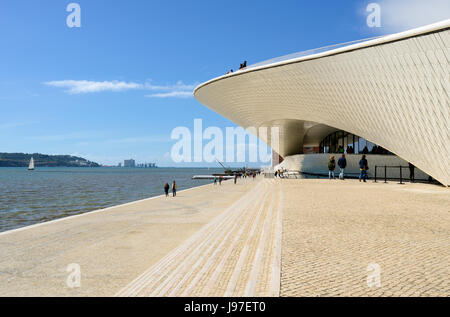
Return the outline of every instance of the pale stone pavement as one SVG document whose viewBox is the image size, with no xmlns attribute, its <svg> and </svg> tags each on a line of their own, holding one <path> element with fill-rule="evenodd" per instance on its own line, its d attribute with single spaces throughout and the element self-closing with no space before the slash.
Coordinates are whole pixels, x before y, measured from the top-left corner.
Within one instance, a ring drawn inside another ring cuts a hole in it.
<svg viewBox="0 0 450 317">
<path fill-rule="evenodd" d="M 208 185 L 177 192 L 177 197 L 156 197 L 98 211 L 12 231 L 0 233 L 0 296 L 112 296 L 192 236 L 207 224 L 230 208 L 233 202 L 238 200 L 254 189 L 259 180 L 241 179 L 235 186 L 232 181 L 223 182 L 221 186 Z M 71 273 L 66 270 L 71 263 L 80 265 L 81 273 L 81 287 L 69 288 L 66 282 Z M 258 200 L 254 197 L 253 203 Z"/>
<path fill-rule="evenodd" d="M 287 296 L 449 296 L 450 195 L 448 189 L 428 184 L 360 183 L 353 180 L 286 180 L 257 178 L 241 180 L 235 186 L 231 180 L 220 186 L 209 185 L 182 192 L 175 198 L 158 197 L 105 210 L 0 235 L 0 295 L 19 296 Z M 79 263 L 82 271 L 81 288 L 68 288 L 65 282 L 68 274 L 65 270 L 68 263 Z M 368 265 L 380 267 L 380 287 L 367 287 Z"/>
<path fill-rule="evenodd" d="M 284 197 L 282 259 L 281 296 L 450 296 L 449 268 L 450 264 L 450 194 L 449 189 L 433 185 L 413 184 L 400 185 L 394 182 L 388 184 L 368 182 L 360 183 L 355 180 L 301 180 L 283 180 Z M 378 264 L 381 271 L 380 278 L 380 287 L 367 287 L 367 276 L 373 272 L 368 266 L 372 264 Z"/>
<path fill-rule="evenodd" d="M 229 209 L 206 226 L 191 238 L 123 289 L 116 296 L 279 296 L 280 276 L 281 226 L 281 205 L 279 184 L 273 180 L 265 180 L 258 183 L 253 190 L 234 203 Z"/>
</svg>

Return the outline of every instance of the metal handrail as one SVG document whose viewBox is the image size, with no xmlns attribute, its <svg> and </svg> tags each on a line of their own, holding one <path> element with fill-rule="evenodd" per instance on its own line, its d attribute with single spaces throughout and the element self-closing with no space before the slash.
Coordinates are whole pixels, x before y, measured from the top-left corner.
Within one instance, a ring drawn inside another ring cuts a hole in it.
<svg viewBox="0 0 450 317">
<path fill-rule="evenodd" d="M 399 168 L 400 176 L 400 180 L 399 184 L 404 184 L 403 181 L 403 177 L 402 172 L 403 168 L 408 168 L 409 170 L 409 166 L 389 166 L 385 165 L 383 166 L 379 166 L 375 165 L 374 180 L 374 182 L 377 182 L 377 168 L 384 168 L 384 183 L 387 183 L 387 168 Z"/>
</svg>

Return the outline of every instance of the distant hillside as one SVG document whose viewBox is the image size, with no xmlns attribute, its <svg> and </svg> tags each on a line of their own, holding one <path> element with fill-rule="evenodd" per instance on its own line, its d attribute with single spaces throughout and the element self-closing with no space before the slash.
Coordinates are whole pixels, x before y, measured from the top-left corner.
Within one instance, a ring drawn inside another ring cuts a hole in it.
<svg viewBox="0 0 450 317">
<path fill-rule="evenodd" d="M 89 161 L 83 158 L 74 156 L 66 155 L 48 155 L 36 153 L 35 154 L 13 153 L 0 153 L 0 167 L 28 167 L 31 157 L 34 157 L 35 167 L 97 167 L 101 166 L 97 163 Z"/>
</svg>

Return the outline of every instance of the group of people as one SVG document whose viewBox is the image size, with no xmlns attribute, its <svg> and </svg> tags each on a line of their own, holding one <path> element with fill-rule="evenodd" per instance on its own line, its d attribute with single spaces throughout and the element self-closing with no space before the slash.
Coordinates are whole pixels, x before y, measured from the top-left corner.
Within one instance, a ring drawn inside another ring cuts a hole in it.
<svg viewBox="0 0 450 317">
<path fill-rule="evenodd" d="M 381 154 L 385 155 L 390 153 L 385 149 L 380 146 L 376 146 L 375 144 L 370 152 L 372 154 Z"/>
<path fill-rule="evenodd" d="M 380 146 L 378 146 L 374 145 L 370 151 L 369 150 L 367 146 L 364 147 L 362 151 L 362 154 L 381 154 L 385 155 L 390 153 L 385 149 Z"/>
<path fill-rule="evenodd" d="M 279 177 L 277 178 L 283 178 L 284 176 L 284 169 L 277 169 L 279 170 L 275 171 L 274 176 L 275 178 Z"/>
<path fill-rule="evenodd" d="M 244 61 L 244 62 L 240 64 L 239 70 L 243 69 L 247 67 L 247 61 Z M 226 73 L 227 75 L 231 73 L 233 73 L 233 69 L 232 69 Z"/>
<path fill-rule="evenodd" d="M 363 154 L 384 154 L 382 155 L 390 154 L 388 153 L 390 152 L 383 148 L 384 147 L 374 145 L 370 151 L 369 150 L 367 146 L 365 146 L 361 152 Z M 341 145 L 339 145 L 337 149 L 336 153 L 342 154 L 346 153 L 349 154 L 353 154 L 356 152 L 355 151 L 353 147 L 354 146 L 348 145 L 346 149 Z"/>
<path fill-rule="evenodd" d="M 172 183 L 172 193 L 174 198 L 176 195 L 177 187 L 177 183 L 176 185 L 175 179 Z M 167 198 L 169 195 L 170 185 L 167 183 L 166 182 L 164 186 L 164 191 Z"/>
<path fill-rule="evenodd" d="M 367 170 L 369 169 L 368 162 L 366 158 L 366 155 L 362 155 L 362 157 L 360 161 L 359 162 L 360 172 L 359 179 L 360 183 L 361 181 L 366 182 L 367 176 Z M 344 176 L 345 169 L 347 166 L 347 161 L 345 155 L 346 154 L 342 154 L 337 163 L 340 169 L 339 178 L 339 179 L 344 180 L 345 178 L 345 174 Z M 335 179 L 335 175 L 334 170 L 335 172 L 336 166 L 335 157 L 331 156 L 328 163 L 329 179 Z"/>
<path fill-rule="evenodd" d="M 242 174 L 243 178 L 252 177 L 252 178 L 256 178 L 256 175 L 261 173 L 257 172 L 253 172 L 249 173 L 245 172 Z"/>
<path fill-rule="evenodd" d="M 365 154 L 363 154 L 361 159 L 359 162 L 360 173 L 359 176 L 359 181 L 365 182 L 368 177 L 367 172 L 369 169 L 368 162 Z M 339 178 L 340 179 L 344 180 L 344 172 L 347 165 L 347 161 L 345 155 L 346 154 L 342 154 L 337 163 L 340 169 Z M 335 173 L 334 173 L 336 166 L 335 157 L 331 155 L 328 163 L 329 179 L 335 179 Z M 410 181 L 413 182 L 415 181 L 415 166 L 411 162 L 408 166 L 410 175 Z"/>
<path fill-rule="evenodd" d="M 233 181 L 234 179 L 234 184 L 237 184 L 237 179 L 241 177 L 245 178 L 250 177 L 251 177 L 254 179 L 256 178 L 257 172 L 254 172 L 250 173 L 245 172 L 242 174 L 234 174 Z M 217 179 L 219 183 L 219 184 L 220 186 L 224 178 L 222 177 L 224 176 L 214 176 L 214 185 L 217 185 Z"/>
<path fill-rule="evenodd" d="M 217 185 L 217 179 L 219 179 L 219 184 L 220 186 L 223 180 L 223 177 L 222 176 L 216 177 L 215 175 L 214 180 L 214 185 Z M 236 181 L 235 182 L 236 184 Z"/>
<path fill-rule="evenodd" d="M 347 146 L 346 153 L 349 154 L 354 154 L 354 148 L 351 146 Z"/>
</svg>

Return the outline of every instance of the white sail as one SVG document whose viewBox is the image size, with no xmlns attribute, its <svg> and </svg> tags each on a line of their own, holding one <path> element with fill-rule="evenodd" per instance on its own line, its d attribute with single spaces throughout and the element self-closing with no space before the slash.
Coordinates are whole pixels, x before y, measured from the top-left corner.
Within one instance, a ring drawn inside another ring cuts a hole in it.
<svg viewBox="0 0 450 317">
<path fill-rule="evenodd" d="M 29 164 L 28 170 L 34 170 L 34 161 L 33 157 L 32 157 Z"/>
</svg>

